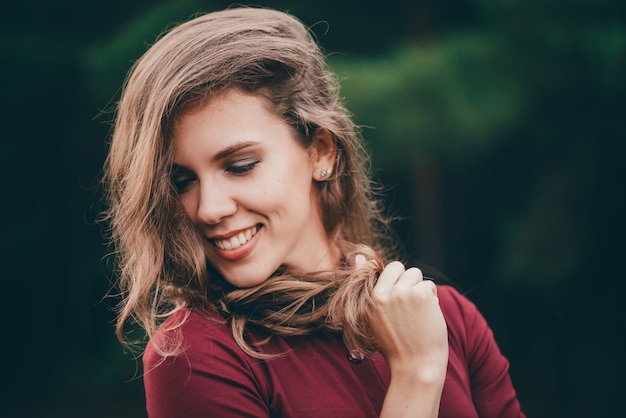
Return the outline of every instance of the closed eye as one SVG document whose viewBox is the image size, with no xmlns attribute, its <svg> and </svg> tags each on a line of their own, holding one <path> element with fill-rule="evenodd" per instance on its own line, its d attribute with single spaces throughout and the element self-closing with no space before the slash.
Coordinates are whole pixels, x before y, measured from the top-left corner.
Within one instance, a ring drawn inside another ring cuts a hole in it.
<svg viewBox="0 0 626 418">
<path fill-rule="evenodd" d="M 260 161 L 255 160 L 251 161 L 243 161 L 235 163 L 230 165 L 226 168 L 226 172 L 235 175 L 243 175 L 251 171 L 258 166 L 259 162 Z"/>
<path fill-rule="evenodd" d="M 184 167 L 174 164 L 172 168 L 171 179 L 171 183 L 173 187 L 177 194 L 181 194 L 188 190 L 189 186 L 196 180 L 196 176 L 189 170 Z"/>
<path fill-rule="evenodd" d="M 195 177 L 187 176 L 183 177 L 176 177 L 172 178 L 172 184 L 177 194 L 182 194 L 186 191 L 187 191 L 190 185 L 195 181 Z"/>
</svg>

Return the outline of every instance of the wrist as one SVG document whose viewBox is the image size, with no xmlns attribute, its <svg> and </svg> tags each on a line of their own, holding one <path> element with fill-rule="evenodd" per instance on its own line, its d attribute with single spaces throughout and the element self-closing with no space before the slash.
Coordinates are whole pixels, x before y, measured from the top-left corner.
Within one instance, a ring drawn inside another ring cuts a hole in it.
<svg viewBox="0 0 626 418">
<path fill-rule="evenodd" d="M 391 380 L 380 417 L 401 418 L 433 418 L 437 417 L 447 369 L 446 363 L 442 366 L 440 360 L 426 365 L 403 365 L 396 363 L 391 369 Z"/>
<path fill-rule="evenodd" d="M 406 384 L 423 386 L 438 385 L 443 385 L 447 371 L 448 357 L 444 356 L 441 357 L 431 357 L 426 359 L 402 361 L 398 360 L 389 362 L 391 378 L 399 383 Z"/>
</svg>

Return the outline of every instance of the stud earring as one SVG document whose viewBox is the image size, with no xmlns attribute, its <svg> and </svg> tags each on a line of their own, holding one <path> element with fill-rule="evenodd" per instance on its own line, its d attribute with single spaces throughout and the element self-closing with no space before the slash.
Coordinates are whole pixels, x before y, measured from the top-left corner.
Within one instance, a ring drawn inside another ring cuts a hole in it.
<svg viewBox="0 0 626 418">
<path fill-rule="evenodd" d="M 331 171 L 328 169 L 322 169 L 320 173 L 320 175 L 323 179 L 324 178 L 329 175 Z"/>
</svg>

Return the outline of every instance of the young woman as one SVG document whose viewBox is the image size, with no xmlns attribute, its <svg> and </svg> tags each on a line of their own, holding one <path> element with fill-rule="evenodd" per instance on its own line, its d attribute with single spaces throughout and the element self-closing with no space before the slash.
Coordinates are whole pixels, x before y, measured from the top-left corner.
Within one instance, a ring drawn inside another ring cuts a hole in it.
<svg viewBox="0 0 626 418">
<path fill-rule="evenodd" d="M 123 90 L 105 171 L 109 219 L 119 267 L 119 284 L 123 298 L 119 311 L 118 336 L 124 340 L 124 325 L 131 320 L 142 326 L 150 339 L 143 356 L 147 409 L 150 417 L 506 417 L 523 416 L 508 374 L 508 362 L 501 354 L 486 323 L 474 305 L 450 287 L 424 280 L 420 271 L 392 260 L 385 238 L 385 221 L 370 187 L 365 155 L 358 132 L 339 98 L 337 82 L 326 67 L 322 53 L 303 24 L 288 14 L 266 9 L 236 8 L 204 15 L 176 27 L 158 41 L 134 66 Z"/>
</svg>

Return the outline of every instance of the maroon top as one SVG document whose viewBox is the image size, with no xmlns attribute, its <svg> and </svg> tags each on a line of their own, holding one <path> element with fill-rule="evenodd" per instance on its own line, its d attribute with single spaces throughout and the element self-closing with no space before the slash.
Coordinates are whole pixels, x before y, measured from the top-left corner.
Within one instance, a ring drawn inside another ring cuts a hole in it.
<svg viewBox="0 0 626 418">
<path fill-rule="evenodd" d="M 147 410 L 150 418 L 173 417 L 189 418 L 211 416 L 223 418 L 260 417 L 377 417 L 380 413 L 390 378 L 388 365 L 380 353 L 359 363 L 350 361 L 348 353 L 340 337 L 322 333 L 301 337 L 275 337 L 262 351 L 288 353 L 282 357 L 268 361 L 257 360 L 245 354 L 237 345 L 222 318 L 214 314 L 220 321 L 211 321 L 192 310 L 182 329 L 184 354 L 163 360 L 149 343 L 143 358 Z M 502 355 L 485 320 L 473 304 L 449 286 L 438 286 L 438 294 L 442 310 L 448 326 L 449 342 L 449 364 L 440 407 L 440 417 L 460 418 L 471 417 L 496 418 L 523 417 L 508 372 L 508 361 Z M 255 338 L 262 339 L 262 334 L 256 333 Z"/>
</svg>

